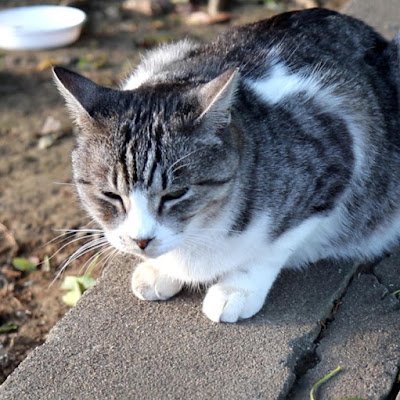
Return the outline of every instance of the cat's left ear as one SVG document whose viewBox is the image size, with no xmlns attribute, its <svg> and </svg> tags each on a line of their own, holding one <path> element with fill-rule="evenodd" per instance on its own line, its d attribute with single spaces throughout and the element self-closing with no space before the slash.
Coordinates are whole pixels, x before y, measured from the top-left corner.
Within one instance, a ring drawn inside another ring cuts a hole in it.
<svg viewBox="0 0 400 400">
<path fill-rule="evenodd" d="M 73 117 L 79 125 L 84 126 L 89 122 L 93 122 L 93 117 L 112 99 L 113 89 L 103 87 L 84 77 L 74 72 L 62 67 L 55 66 L 53 69 L 54 80 L 60 92 L 65 99 L 68 107 Z"/>
<path fill-rule="evenodd" d="M 202 111 L 197 120 L 200 121 L 206 120 L 214 126 L 225 126 L 230 123 L 231 117 L 231 107 L 235 99 L 235 95 L 238 88 L 239 78 L 239 73 L 238 69 L 229 69 L 201 87 L 198 93 L 198 97 Z"/>
</svg>

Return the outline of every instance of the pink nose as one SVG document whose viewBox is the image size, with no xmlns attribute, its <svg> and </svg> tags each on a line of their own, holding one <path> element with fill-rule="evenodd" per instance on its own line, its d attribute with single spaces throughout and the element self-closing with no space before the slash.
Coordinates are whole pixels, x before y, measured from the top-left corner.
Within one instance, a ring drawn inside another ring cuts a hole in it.
<svg viewBox="0 0 400 400">
<path fill-rule="evenodd" d="M 134 240 L 140 249 L 143 250 L 147 247 L 149 243 L 152 239 L 152 238 L 150 239 L 134 239 Z"/>
</svg>

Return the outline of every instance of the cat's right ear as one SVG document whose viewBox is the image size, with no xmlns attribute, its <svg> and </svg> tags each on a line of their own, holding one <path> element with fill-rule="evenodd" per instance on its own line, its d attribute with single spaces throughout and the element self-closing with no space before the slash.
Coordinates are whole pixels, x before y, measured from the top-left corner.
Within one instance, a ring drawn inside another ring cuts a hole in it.
<svg viewBox="0 0 400 400">
<path fill-rule="evenodd" d="M 198 98 L 202 109 L 201 115 L 198 117 L 198 121 L 207 120 L 211 126 L 226 125 L 230 122 L 231 116 L 231 107 L 234 102 L 236 92 L 238 88 L 239 78 L 239 73 L 238 69 L 229 69 L 201 87 L 198 94 Z"/>
<path fill-rule="evenodd" d="M 111 90 L 98 85 L 89 79 L 78 74 L 63 67 L 55 66 L 53 69 L 54 80 L 58 89 L 66 101 L 67 106 L 76 122 L 81 126 L 93 121 L 94 116 L 103 96 L 105 91 Z"/>
</svg>

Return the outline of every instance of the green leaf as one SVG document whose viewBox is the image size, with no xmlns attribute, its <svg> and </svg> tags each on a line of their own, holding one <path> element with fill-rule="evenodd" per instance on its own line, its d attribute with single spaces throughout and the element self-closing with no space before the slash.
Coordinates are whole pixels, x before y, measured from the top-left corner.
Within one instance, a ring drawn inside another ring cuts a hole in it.
<svg viewBox="0 0 400 400">
<path fill-rule="evenodd" d="M 69 306 L 75 306 L 82 295 L 87 289 L 95 285 L 95 280 L 91 276 L 86 274 L 81 276 L 69 276 L 65 277 L 60 289 L 67 290 L 67 292 L 62 298 L 63 302 Z"/>
<path fill-rule="evenodd" d="M 20 271 L 25 272 L 31 272 L 36 270 L 37 269 L 37 265 L 29 260 L 29 259 L 18 257 L 14 258 L 13 257 L 12 263 L 14 267 L 15 268 Z"/>
<path fill-rule="evenodd" d="M 75 306 L 80 298 L 81 298 L 82 293 L 81 292 L 79 289 L 74 289 L 76 290 L 72 290 L 68 291 L 65 295 L 63 295 L 62 299 L 65 304 L 71 307 Z"/>
<path fill-rule="evenodd" d="M 61 289 L 64 290 L 74 290 L 77 286 L 79 289 L 79 286 L 77 282 L 77 277 L 73 276 L 66 276 L 63 281 L 61 285 Z"/>
<path fill-rule="evenodd" d="M 397 290 L 395 291 L 391 293 L 396 296 L 400 296 L 400 288 L 399 290 Z"/>
<path fill-rule="evenodd" d="M 45 255 L 43 260 L 43 264 L 42 269 L 43 271 L 48 272 L 51 270 L 50 259 L 48 255 Z"/>
<path fill-rule="evenodd" d="M 82 289 L 82 293 L 91 287 L 93 287 L 95 284 L 95 279 L 88 275 L 84 275 L 76 278 L 77 281 L 83 290 Z"/>
<path fill-rule="evenodd" d="M 83 69 L 90 65 L 90 63 L 88 59 L 82 57 L 78 59 L 77 64 L 76 63 L 77 68 Z"/>
<path fill-rule="evenodd" d="M 0 334 L 2 334 L 17 331 L 19 327 L 17 324 L 10 322 L 8 322 L 0 326 Z"/>
</svg>

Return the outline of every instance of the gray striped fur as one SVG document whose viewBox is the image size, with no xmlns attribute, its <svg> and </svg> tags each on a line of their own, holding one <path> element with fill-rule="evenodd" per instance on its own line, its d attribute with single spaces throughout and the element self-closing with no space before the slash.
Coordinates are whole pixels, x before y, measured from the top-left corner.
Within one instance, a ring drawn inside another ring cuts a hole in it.
<svg viewBox="0 0 400 400">
<path fill-rule="evenodd" d="M 400 208 L 399 39 L 389 43 L 369 27 L 358 20 L 322 9 L 313 9 L 302 12 L 286 13 L 265 21 L 233 29 L 207 44 L 195 44 L 188 41 L 162 47 L 149 54 L 120 90 L 103 88 L 76 74 L 60 68 L 55 70 L 56 80 L 82 130 L 72 157 L 75 178 L 84 207 L 108 231 L 117 230 L 129 211 L 129 196 L 136 191 L 145 195 L 149 214 L 159 226 L 166 227 L 184 241 L 196 232 L 200 248 L 207 231 L 218 230 L 215 247 L 246 236 L 256 225 L 257 236 L 248 242 L 243 238 L 243 252 L 254 251 L 245 246 L 253 242 L 274 249 L 275 242 L 288 252 L 276 270 L 286 265 L 297 266 L 326 257 L 370 258 L 393 246 L 400 237 Z M 209 274 L 194 273 L 183 276 L 170 275 L 175 279 L 191 283 L 218 279 L 230 270 L 219 260 Z M 124 251 L 141 254 L 155 260 L 164 255 L 156 238 L 145 255 L 124 238 L 116 246 Z M 111 193 L 123 199 L 108 198 L 103 193 Z M 188 190 L 177 202 L 170 199 Z M 178 244 L 182 255 L 186 250 Z"/>
</svg>

